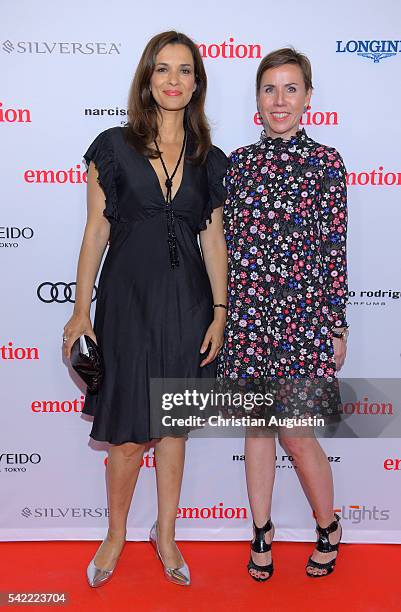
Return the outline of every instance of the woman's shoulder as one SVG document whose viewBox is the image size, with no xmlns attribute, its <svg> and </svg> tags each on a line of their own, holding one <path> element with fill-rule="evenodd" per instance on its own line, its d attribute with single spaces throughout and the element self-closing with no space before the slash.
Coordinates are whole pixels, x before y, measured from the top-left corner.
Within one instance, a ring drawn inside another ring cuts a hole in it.
<svg viewBox="0 0 401 612">
<path fill-rule="evenodd" d="M 231 165 L 241 161 L 245 158 L 250 158 L 258 154 L 260 147 L 260 139 L 259 141 L 249 144 L 241 146 L 231 152 L 228 157 L 229 161 Z"/>
<path fill-rule="evenodd" d="M 208 152 L 206 159 L 206 164 L 208 173 L 216 174 L 220 174 L 225 173 L 228 163 L 228 159 L 225 153 L 216 145 L 212 145 Z"/>
<path fill-rule="evenodd" d="M 344 164 L 342 156 L 338 150 L 335 147 L 318 142 L 310 138 L 311 152 L 314 156 L 316 156 L 320 159 L 322 164 L 328 164 L 330 165 L 336 162 L 342 165 Z"/>
<path fill-rule="evenodd" d="M 120 126 L 114 126 L 116 127 L 111 127 L 99 133 L 95 138 L 93 142 L 100 145 L 109 146 L 117 146 L 124 142 L 125 138 L 124 134 L 127 128 Z"/>
<path fill-rule="evenodd" d="M 209 160 L 215 161 L 219 161 L 223 163 L 227 163 L 228 159 L 226 155 L 221 148 L 213 144 L 212 145 L 208 152 L 207 156 L 207 160 L 209 163 Z"/>
</svg>

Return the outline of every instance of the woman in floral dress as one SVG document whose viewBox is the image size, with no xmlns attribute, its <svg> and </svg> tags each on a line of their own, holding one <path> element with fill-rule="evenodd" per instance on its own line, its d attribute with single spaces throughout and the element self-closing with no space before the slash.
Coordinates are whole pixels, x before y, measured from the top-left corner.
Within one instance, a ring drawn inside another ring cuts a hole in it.
<svg viewBox="0 0 401 612">
<path fill-rule="evenodd" d="M 311 62 L 303 55 L 288 47 L 271 53 L 262 60 L 257 72 L 256 89 L 258 108 L 265 128 L 258 143 L 236 149 L 231 155 L 226 180 L 228 194 L 225 213 L 225 225 L 229 256 L 228 312 L 225 344 L 219 360 L 219 378 L 237 384 L 274 382 L 276 412 L 287 417 L 323 416 L 331 418 L 340 412 L 340 401 L 336 373 L 342 366 L 346 354 L 347 325 L 345 317 L 347 293 L 346 242 L 347 219 L 346 200 L 346 173 L 341 156 L 335 149 L 317 143 L 299 128 L 300 119 L 309 104 L 312 92 Z M 341 534 L 339 516 L 333 513 L 333 483 L 330 465 L 311 427 L 288 430 L 280 426 L 278 435 L 280 444 L 294 459 L 297 474 L 317 520 L 318 542 L 305 568 L 308 576 L 320 577 L 333 572 Z M 274 527 L 270 519 L 276 452 L 274 436 L 256 435 L 247 433 L 245 448 L 247 485 L 254 522 L 254 533 L 248 571 L 255 580 L 264 581 L 273 575 L 271 552 Z"/>
</svg>

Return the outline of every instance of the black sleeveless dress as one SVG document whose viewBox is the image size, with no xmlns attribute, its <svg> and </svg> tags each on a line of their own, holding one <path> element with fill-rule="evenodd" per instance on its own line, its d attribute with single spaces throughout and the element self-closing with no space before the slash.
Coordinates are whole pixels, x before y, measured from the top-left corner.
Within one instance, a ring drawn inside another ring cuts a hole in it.
<svg viewBox="0 0 401 612">
<path fill-rule="evenodd" d="M 213 305 L 211 287 L 198 243 L 198 233 L 205 228 L 214 208 L 224 205 L 225 193 L 223 182 L 228 160 L 221 150 L 213 146 L 204 165 L 195 165 L 185 158 L 182 181 L 172 203 L 179 267 L 172 267 L 168 242 L 168 227 L 165 201 L 158 178 L 149 160 L 133 148 L 126 140 L 127 128 L 116 127 L 106 130 L 97 137 L 84 156 L 88 165 L 93 160 L 99 174 L 99 181 L 107 200 L 104 213 L 111 225 L 110 242 L 99 280 L 94 330 L 105 361 L 105 379 L 97 395 L 87 393 L 83 413 L 94 416 L 91 438 L 116 444 L 127 442 L 145 443 L 151 439 L 149 386 L 151 378 L 211 378 L 215 376 L 215 361 L 201 369 L 200 347 L 205 333 L 213 318 Z M 185 157 L 191 153 L 193 145 L 188 137 Z"/>
</svg>

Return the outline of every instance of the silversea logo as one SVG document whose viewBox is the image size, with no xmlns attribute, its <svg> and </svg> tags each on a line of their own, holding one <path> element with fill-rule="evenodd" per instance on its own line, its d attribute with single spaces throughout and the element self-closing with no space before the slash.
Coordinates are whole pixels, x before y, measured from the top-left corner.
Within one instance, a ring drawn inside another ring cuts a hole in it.
<svg viewBox="0 0 401 612">
<path fill-rule="evenodd" d="M 379 63 L 382 59 L 394 56 L 401 52 L 401 40 L 347 40 L 349 41 L 336 40 L 337 45 L 336 52 L 339 53 L 355 53 L 359 56 L 373 60 L 374 63 Z"/>
<path fill-rule="evenodd" d="M 108 517 L 109 513 L 108 508 L 104 508 L 98 507 L 99 508 L 83 507 L 52 507 L 34 508 L 26 507 L 21 510 L 21 515 L 26 518 L 56 518 L 60 519 L 69 518 L 99 518 Z"/>
<path fill-rule="evenodd" d="M 109 55 L 120 54 L 121 42 L 99 42 L 89 41 L 81 42 L 61 41 L 57 42 L 53 41 L 49 42 L 45 41 L 12 41 L 8 39 L 2 42 L 2 50 L 8 54 L 16 53 L 23 54 L 39 54 L 54 55 L 58 54 L 73 55 Z"/>
</svg>

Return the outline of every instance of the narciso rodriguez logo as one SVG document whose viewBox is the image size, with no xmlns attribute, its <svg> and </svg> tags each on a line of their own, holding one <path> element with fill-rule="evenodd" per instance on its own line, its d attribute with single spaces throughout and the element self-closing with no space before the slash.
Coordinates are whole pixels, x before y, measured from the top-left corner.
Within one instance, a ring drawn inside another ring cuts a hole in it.
<svg viewBox="0 0 401 612">
<path fill-rule="evenodd" d="M 337 43 L 336 53 L 355 53 L 359 56 L 373 60 L 374 63 L 379 63 L 382 59 L 394 56 L 401 52 L 401 40 L 354 40 L 344 41 L 340 40 L 335 42 Z"/>
</svg>

